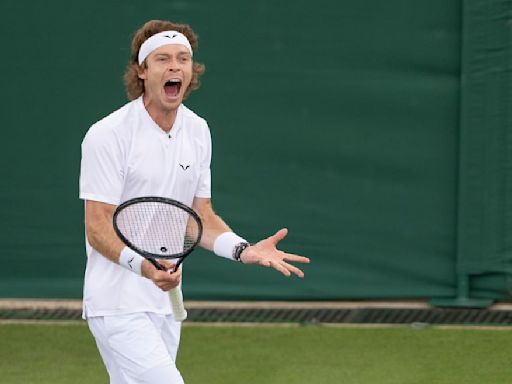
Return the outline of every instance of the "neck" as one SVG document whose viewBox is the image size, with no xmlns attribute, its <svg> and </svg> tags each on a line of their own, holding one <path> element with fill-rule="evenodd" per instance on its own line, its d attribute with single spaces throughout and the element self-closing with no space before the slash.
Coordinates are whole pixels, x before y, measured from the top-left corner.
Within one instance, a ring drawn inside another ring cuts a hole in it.
<svg viewBox="0 0 512 384">
<path fill-rule="evenodd" d="M 164 108 L 156 103 L 144 94 L 143 98 L 143 102 L 145 107 L 147 111 L 150 116 L 160 128 L 166 132 L 170 131 L 176 119 L 177 113 L 177 109 L 170 109 Z"/>
</svg>

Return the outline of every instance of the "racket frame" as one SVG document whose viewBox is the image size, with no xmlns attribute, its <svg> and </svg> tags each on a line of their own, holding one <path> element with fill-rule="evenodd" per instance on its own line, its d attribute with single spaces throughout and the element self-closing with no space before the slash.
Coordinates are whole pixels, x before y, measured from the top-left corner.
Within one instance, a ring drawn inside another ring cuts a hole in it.
<svg viewBox="0 0 512 384">
<path fill-rule="evenodd" d="M 185 257 L 191 253 L 199 243 L 201 239 L 203 231 L 203 227 L 202 222 L 198 214 L 190 207 L 179 201 L 169 198 L 154 196 L 147 196 L 130 199 L 119 205 L 116 209 L 113 216 L 113 224 L 114 230 L 119 238 L 122 240 L 125 245 L 150 261 L 153 265 L 159 269 L 161 268 L 155 259 L 180 259 L 176 265 L 176 269 L 177 269 Z M 161 255 L 148 252 L 137 247 L 121 233 L 117 225 L 117 216 L 123 209 L 132 205 L 142 203 L 152 203 L 150 202 L 162 203 L 175 206 L 186 211 L 189 215 L 193 217 L 197 224 L 198 228 L 198 234 L 194 243 L 186 250 L 180 253 L 169 255 Z"/>
</svg>

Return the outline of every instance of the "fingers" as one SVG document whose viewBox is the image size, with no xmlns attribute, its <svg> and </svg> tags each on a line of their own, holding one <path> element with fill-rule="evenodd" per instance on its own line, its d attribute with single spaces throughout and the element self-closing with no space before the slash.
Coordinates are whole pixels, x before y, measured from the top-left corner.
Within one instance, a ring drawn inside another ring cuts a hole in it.
<svg viewBox="0 0 512 384">
<path fill-rule="evenodd" d="M 175 272 L 163 271 L 156 271 L 152 279 L 155 285 L 163 291 L 167 291 L 179 285 L 181 278 L 181 269 L 179 269 Z"/>
<path fill-rule="evenodd" d="M 166 270 L 167 271 L 172 270 L 170 271 L 174 271 L 175 262 L 169 260 L 163 259 L 159 259 L 158 261 Z"/>
<path fill-rule="evenodd" d="M 303 278 L 304 274 L 302 270 L 301 270 L 297 267 L 284 261 L 285 260 L 267 260 L 263 262 L 262 261 L 261 265 L 274 268 L 276 270 L 282 273 L 285 277 L 290 277 L 292 273 L 301 278 Z"/>
<path fill-rule="evenodd" d="M 282 264 L 287 270 L 301 278 L 305 277 L 303 271 L 291 264 L 289 264 L 283 261 Z"/>
<path fill-rule="evenodd" d="M 283 274 L 284 276 L 289 277 L 291 274 L 289 270 L 280 262 L 276 261 L 270 261 L 269 264 L 269 266 L 275 269 Z"/>
<path fill-rule="evenodd" d="M 274 243 L 275 244 L 276 244 L 280 241 L 285 238 L 288 233 L 288 229 L 286 228 L 282 228 L 273 235 L 270 237 Z"/>
<path fill-rule="evenodd" d="M 283 260 L 296 262 L 303 263 L 310 263 L 310 259 L 306 257 L 300 256 L 295 254 L 291 254 L 285 253 Z"/>
</svg>

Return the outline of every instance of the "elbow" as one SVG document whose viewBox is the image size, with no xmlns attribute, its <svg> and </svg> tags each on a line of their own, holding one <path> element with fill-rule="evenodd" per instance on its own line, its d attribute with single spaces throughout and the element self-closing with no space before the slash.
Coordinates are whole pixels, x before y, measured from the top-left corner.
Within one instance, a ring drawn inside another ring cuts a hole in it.
<svg viewBox="0 0 512 384">
<path fill-rule="evenodd" d="M 87 240 L 92 247 L 96 249 L 98 249 L 99 241 L 99 232 L 97 229 L 97 227 L 87 221 L 86 220 L 85 226 L 86 232 L 86 236 Z"/>
<path fill-rule="evenodd" d="M 87 240 L 91 246 L 97 250 L 102 249 L 102 245 L 109 237 L 112 217 L 115 207 L 107 204 L 88 201 L 86 205 L 85 222 L 85 229 Z"/>
</svg>

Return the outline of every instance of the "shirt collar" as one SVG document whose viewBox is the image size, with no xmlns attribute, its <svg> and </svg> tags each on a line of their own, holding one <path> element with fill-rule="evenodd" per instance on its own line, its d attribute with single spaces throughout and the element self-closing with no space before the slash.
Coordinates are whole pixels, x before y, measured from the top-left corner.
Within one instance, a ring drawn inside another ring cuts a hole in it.
<svg viewBox="0 0 512 384">
<path fill-rule="evenodd" d="M 178 134 L 181 129 L 182 125 L 183 115 L 183 103 L 178 108 L 176 118 L 172 127 L 169 133 L 165 132 L 153 119 L 149 114 L 144 105 L 143 98 L 143 94 L 137 100 L 140 107 L 142 111 L 142 115 L 147 123 L 163 135 L 167 136 L 171 135 L 173 137 Z"/>
</svg>

